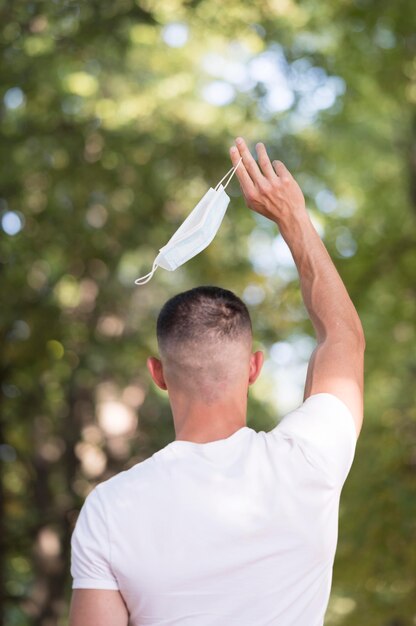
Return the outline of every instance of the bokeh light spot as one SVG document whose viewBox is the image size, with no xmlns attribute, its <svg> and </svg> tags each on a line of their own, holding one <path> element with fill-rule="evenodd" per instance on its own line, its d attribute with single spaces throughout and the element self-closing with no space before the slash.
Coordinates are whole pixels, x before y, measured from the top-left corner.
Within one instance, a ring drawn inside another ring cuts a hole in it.
<svg viewBox="0 0 416 626">
<path fill-rule="evenodd" d="M 204 87 L 202 91 L 202 95 L 205 101 L 216 106 L 224 106 L 231 103 L 235 97 L 235 90 L 233 86 L 228 83 L 224 81 L 213 81 Z"/>
<path fill-rule="evenodd" d="M 13 236 L 20 232 L 24 225 L 24 218 L 18 213 L 14 211 L 8 211 L 4 213 L 1 219 L 1 224 L 2 228 L 8 235 Z"/>
<path fill-rule="evenodd" d="M 183 47 L 187 43 L 189 35 L 189 29 L 187 25 L 183 23 L 178 22 L 174 22 L 166 25 L 162 30 L 162 38 L 165 43 L 171 47 L 178 48 Z"/>
<path fill-rule="evenodd" d="M 47 348 L 49 352 L 55 359 L 60 360 L 64 355 L 64 348 L 63 346 L 59 341 L 55 340 L 49 340 L 47 343 Z"/>
<path fill-rule="evenodd" d="M 242 296 L 243 301 L 250 305 L 254 306 L 260 304 L 264 300 L 265 296 L 265 291 L 260 285 L 250 284 L 245 289 Z"/>
<path fill-rule="evenodd" d="M 112 400 L 100 403 L 97 408 L 98 418 L 99 425 L 107 436 L 115 436 L 126 435 L 133 432 L 137 426 L 137 416 L 133 410 L 123 402 Z"/>
<path fill-rule="evenodd" d="M 338 230 L 339 233 L 336 238 L 336 247 L 340 255 L 345 258 L 349 258 L 355 255 L 358 246 L 349 229 L 345 227 L 343 227 Z"/>
<path fill-rule="evenodd" d="M 316 194 L 315 199 L 317 205 L 320 211 L 324 213 L 332 213 L 336 209 L 337 205 L 337 199 L 335 195 L 331 191 L 327 189 L 322 189 Z"/>
<path fill-rule="evenodd" d="M 13 110 L 18 108 L 24 105 L 26 99 L 24 94 L 22 90 L 18 87 L 13 87 L 8 89 L 5 94 L 3 98 L 6 108 Z"/>
<path fill-rule="evenodd" d="M 60 554 L 61 548 L 59 537 L 55 530 L 45 527 L 40 530 L 37 542 L 37 546 L 41 554 L 45 557 L 51 558 L 56 557 Z"/>
</svg>

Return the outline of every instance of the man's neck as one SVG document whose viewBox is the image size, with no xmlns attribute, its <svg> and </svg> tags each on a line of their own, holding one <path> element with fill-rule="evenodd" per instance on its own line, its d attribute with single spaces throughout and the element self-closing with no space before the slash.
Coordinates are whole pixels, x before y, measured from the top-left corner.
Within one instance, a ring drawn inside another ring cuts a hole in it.
<svg viewBox="0 0 416 626">
<path fill-rule="evenodd" d="M 196 403 L 180 403 L 183 405 L 178 407 L 178 403 L 171 402 L 173 416 L 176 436 L 175 440 L 183 440 L 192 441 L 196 443 L 205 443 L 229 437 L 235 432 L 246 425 L 247 398 L 240 398 L 230 399 L 226 402 L 209 405 L 200 402 Z"/>
</svg>

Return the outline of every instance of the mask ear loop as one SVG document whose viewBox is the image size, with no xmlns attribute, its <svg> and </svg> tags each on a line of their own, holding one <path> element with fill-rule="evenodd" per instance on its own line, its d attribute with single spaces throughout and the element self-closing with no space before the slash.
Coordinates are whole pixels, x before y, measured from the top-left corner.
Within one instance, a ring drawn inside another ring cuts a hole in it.
<svg viewBox="0 0 416 626">
<path fill-rule="evenodd" d="M 240 157 L 240 159 L 237 165 L 232 167 L 224 176 L 215 187 L 215 191 L 217 191 L 218 188 L 221 184 L 224 179 L 231 173 L 231 175 L 229 178 L 229 179 L 223 188 L 224 189 L 227 187 L 233 176 L 235 172 L 239 166 L 242 160 L 242 157 Z"/>
<path fill-rule="evenodd" d="M 135 280 L 135 284 L 138 285 L 142 285 L 147 283 L 152 277 L 156 270 L 158 266 L 156 259 L 155 260 L 153 264 L 151 272 L 150 272 L 144 276 L 139 278 Z"/>
</svg>

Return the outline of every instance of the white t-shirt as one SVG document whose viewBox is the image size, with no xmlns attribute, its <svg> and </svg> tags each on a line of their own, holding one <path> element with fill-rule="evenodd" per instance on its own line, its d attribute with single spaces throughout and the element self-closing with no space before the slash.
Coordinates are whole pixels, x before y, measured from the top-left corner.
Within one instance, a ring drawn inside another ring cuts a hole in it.
<svg viewBox="0 0 416 626">
<path fill-rule="evenodd" d="M 352 415 L 345 404 L 332 394 L 320 393 L 308 398 L 301 407 L 287 415 L 268 433 L 244 426 L 225 439 L 204 443 L 173 441 L 144 461 L 97 486 L 85 500 L 72 537 L 72 564 L 73 588 L 120 590 L 129 611 L 132 626 L 322 626 L 329 598 L 338 533 L 339 497 L 355 455 L 356 433 Z"/>
</svg>

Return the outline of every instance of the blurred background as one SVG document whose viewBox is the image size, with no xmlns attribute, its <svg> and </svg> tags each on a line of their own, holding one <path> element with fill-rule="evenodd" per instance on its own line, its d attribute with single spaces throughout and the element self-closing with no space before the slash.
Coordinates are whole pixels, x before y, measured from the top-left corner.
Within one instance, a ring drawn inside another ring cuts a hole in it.
<svg viewBox="0 0 416 626">
<path fill-rule="evenodd" d="M 305 0 L 226 0 L 47 0 L 40 2 L 14 0 L 1 7 L 1 167 L 0 171 L 1 361 L 0 624 L 10 626 L 66 626 L 70 591 L 70 536 L 84 498 L 97 483 L 143 460 L 175 438 L 167 396 L 152 384 L 144 362 L 157 351 L 154 322 L 162 305 L 172 294 L 205 283 L 231 289 L 247 303 L 253 320 L 256 349 L 264 349 L 267 358 L 261 378 L 250 390 L 248 426 L 267 431 L 301 402 L 307 362 L 314 346 L 313 331 L 302 303 L 294 263 L 275 225 L 246 208 L 236 177 L 227 189 L 232 201 L 214 242 L 202 253 L 172 273 L 159 268 L 149 284 L 136 287 L 133 280 L 149 271 L 156 255 L 203 194 L 231 168 L 228 150 L 237 135 L 245 136 L 254 155 L 255 142 L 264 141 L 271 157 L 283 160 L 302 187 L 310 213 L 335 262 L 362 319 L 367 339 L 365 421 L 341 500 L 339 538 L 326 626 L 410 626 L 416 624 L 416 245 L 416 12 L 412 0 Z"/>
</svg>

